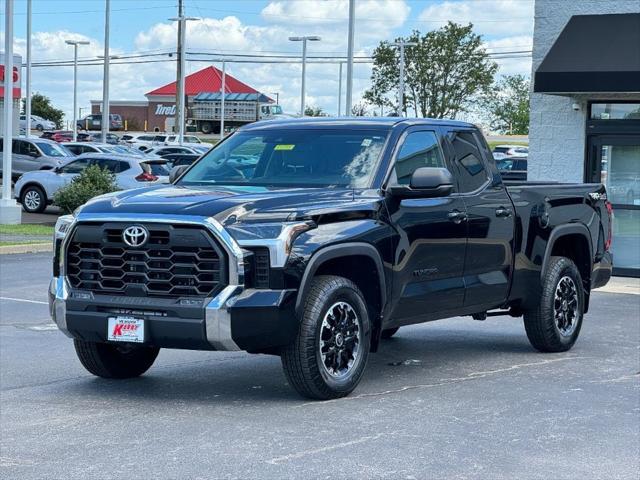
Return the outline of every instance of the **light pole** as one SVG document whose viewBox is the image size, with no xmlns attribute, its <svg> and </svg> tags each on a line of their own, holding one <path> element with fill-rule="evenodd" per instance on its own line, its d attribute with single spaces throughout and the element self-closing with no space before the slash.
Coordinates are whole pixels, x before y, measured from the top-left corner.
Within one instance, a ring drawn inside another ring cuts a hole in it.
<svg viewBox="0 0 640 480">
<path fill-rule="evenodd" d="M 339 62 L 339 75 L 338 96 L 338 105 L 337 112 L 338 118 L 342 114 L 341 110 L 342 96 L 342 87 L 343 67 L 343 63 L 345 62 Z"/>
<path fill-rule="evenodd" d="M 66 40 L 65 44 L 73 45 L 74 49 L 74 71 L 73 76 L 74 80 L 73 93 L 73 121 L 72 125 L 73 133 L 73 141 L 76 142 L 77 140 L 77 77 L 78 45 L 87 45 L 91 42 L 86 41 L 82 41 Z"/>
<path fill-rule="evenodd" d="M 25 134 L 28 139 L 30 137 L 31 125 L 31 30 L 32 8 L 32 0 L 27 0 L 27 29 L 26 36 L 27 34 L 26 57 L 26 87 L 25 110 L 26 127 Z"/>
<path fill-rule="evenodd" d="M 392 43 L 389 45 L 399 47 L 400 62 L 399 63 L 399 88 L 398 97 L 399 107 L 400 111 L 398 112 L 400 116 L 404 116 L 404 75 L 405 53 L 405 47 L 409 47 L 418 45 L 414 42 L 406 42 L 402 39 L 401 41 Z"/>
<path fill-rule="evenodd" d="M 104 56 L 103 79 L 103 101 L 102 112 L 101 135 L 101 139 L 102 143 L 106 143 L 110 125 L 109 102 L 109 51 L 110 53 L 109 43 L 110 29 L 109 31 L 110 9 L 110 0 L 105 0 L 105 23 L 104 46 Z"/>
<path fill-rule="evenodd" d="M 180 2 L 179 9 L 179 16 L 171 18 L 169 20 L 178 22 L 178 37 L 177 52 L 178 56 L 177 69 L 177 73 L 178 79 L 176 93 L 176 105 L 177 113 L 176 117 L 178 129 L 178 141 L 181 146 L 184 141 L 185 113 L 185 78 L 186 60 L 185 56 L 186 26 L 186 21 L 199 20 L 199 18 L 193 17 L 184 17 L 182 2 Z"/>
<path fill-rule="evenodd" d="M 225 107 L 226 85 L 226 63 L 224 59 L 222 62 L 222 67 L 221 90 L 221 108 L 220 131 L 220 141 L 224 140 L 224 131 Z"/>
<path fill-rule="evenodd" d="M 307 41 L 320 41 L 322 37 L 316 36 L 296 36 L 294 37 L 289 37 L 289 40 L 297 42 L 300 41 L 302 42 L 302 69 L 301 92 L 301 102 L 300 115 L 304 117 L 305 105 L 305 101 L 306 63 L 306 55 Z"/>
<path fill-rule="evenodd" d="M 347 74 L 346 99 L 346 116 L 351 116 L 352 101 L 353 79 L 354 47 L 355 12 L 355 0 L 349 0 L 349 24 L 348 31 Z"/>
<path fill-rule="evenodd" d="M 281 93 L 277 92 L 273 92 L 270 94 L 275 95 L 276 99 L 276 105 L 279 105 L 279 94 Z"/>
</svg>

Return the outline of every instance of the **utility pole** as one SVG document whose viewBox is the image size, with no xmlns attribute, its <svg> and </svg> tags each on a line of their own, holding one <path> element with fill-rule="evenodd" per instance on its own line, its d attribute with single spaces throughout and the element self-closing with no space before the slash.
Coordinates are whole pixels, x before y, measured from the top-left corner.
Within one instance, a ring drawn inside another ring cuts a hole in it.
<svg viewBox="0 0 640 480">
<path fill-rule="evenodd" d="M 109 25 L 110 17 L 110 0 L 105 0 L 105 23 L 104 46 L 103 88 L 103 99 L 101 123 L 101 139 L 102 143 L 106 143 L 110 125 L 109 96 L 109 72 L 110 54 L 109 43 L 110 29 Z M 76 130 L 75 125 L 73 130 Z"/>
<path fill-rule="evenodd" d="M 175 120 L 177 124 L 178 141 L 181 146 L 184 141 L 185 115 L 186 107 L 185 83 L 186 61 L 186 54 L 185 50 L 186 38 L 186 22 L 192 20 L 199 20 L 199 18 L 193 17 L 184 17 L 184 10 L 183 1 L 179 0 L 179 16 L 168 20 L 179 22 L 178 23 L 177 56 L 178 56 L 177 67 L 176 96 L 176 111 Z"/>
<path fill-rule="evenodd" d="M 26 57 L 26 90 L 25 109 L 26 129 L 25 134 L 28 139 L 30 137 L 31 125 L 31 37 L 32 9 L 32 0 L 27 0 L 27 29 L 26 36 L 27 34 Z"/>
<path fill-rule="evenodd" d="M 301 102 L 300 115 L 304 116 L 305 107 L 306 85 L 306 63 L 307 41 L 320 41 L 322 37 L 316 36 L 300 36 L 295 37 L 289 37 L 290 41 L 302 41 L 302 68 L 301 91 Z"/>
<path fill-rule="evenodd" d="M 405 47 L 415 46 L 418 44 L 414 42 L 406 42 L 402 39 L 401 41 L 392 43 L 389 45 L 399 47 L 400 60 L 399 65 L 399 84 L 398 99 L 399 107 L 400 111 L 397 113 L 401 116 L 404 116 L 404 81 L 405 51 Z"/>
<path fill-rule="evenodd" d="M 4 78 L 4 117 L 3 122 L 4 129 L 3 136 L 4 138 L 2 160 L 3 170 L 2 198 L 0 201 L 0 224 L 15 224 L 21 222 L 21 209 L 11 195 L 12 171 L 12 151 L 13 125 L 13 89 L 14 83 L 13 76 L 14 68 L 13 49 L 14 33 L 13 28 L 14 0 L 5 0 L 5 46 L 4 53 L 5 57 L 4 64 L 5 71 Z"/>
<path fill-rule="evenodd" d="M 74 46 L 74 61 L 73 84 L 74 84 L 73 91 L 73 116 L 72 114 L 73 121 L 72 125 L 73 137 L 73 141 L 76 142 L 77 140 L 77 78 L 78 56 L 78 45 L 87 45 L 91 42 L 85 41 L 80 41 L 66 40 L 66 44 Z"/>
<path fill-rule="evenodd" d="M 226 62 L 224 59 L 222 62 L 222 68 L 221 91 L 221 109 L 220 132 L 220 141 L 224 140 L 224 129 L 225 107 L 226 85 Z"/>
<path fill-rule="evenodd" d="M 178 0 L 178 7 L 177 42 L 176 92 L 176 97 L 175 101 L 176 107 L 176 113 L 174 116 L 175 123 L 173 132 L 178 134 L 178 143 L 183 146 L 184 136 L 182 116 L 184 97 L 184 89 L 185 85 L 184 80 L 184 66 L 183 62 L 184 56 L 183 52 L 184 42 L 184 30 L 186 26 L 182 20 L 184 16 L 184 4 L 183 0 Z"/>
<path fill-rule="evenodd" d="M 341 105 L 342 99 L 342 88 L 343 66 L 343 62 L 339 62 L 339 78 L 338 99 L 338 109 L 337 107 L 338 116 L 340 116 L 342 107 Z"/>
<path fill-rule="evenodd" d="M 354 45 L 355 14 L 355 0 L 349 0 L 349 24 L 348 31 L 347 74 L 346 99 L 345 106 L 346 112 L 346 116 L 351 116 L 353 81 Z"/>
</svg>

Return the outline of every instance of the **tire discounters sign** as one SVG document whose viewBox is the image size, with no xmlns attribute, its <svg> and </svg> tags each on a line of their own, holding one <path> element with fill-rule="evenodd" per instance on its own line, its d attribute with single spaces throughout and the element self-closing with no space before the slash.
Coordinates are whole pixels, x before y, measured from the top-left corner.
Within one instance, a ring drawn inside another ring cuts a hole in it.
<svg viewBox="0 0 640 480">
<path fill-rule="evenodd" d="M 21 56 L 17 55 L 13 55 L 13 63 L 14 63 L 12 75 L 13 83 L 13 99 L 21 99 L 21 69 L 22 61 Z M 0 52 L 0 98 L 4 97 L 4 83 L 6 74 L 5 61 L 5 54 Z"/>
</svg>

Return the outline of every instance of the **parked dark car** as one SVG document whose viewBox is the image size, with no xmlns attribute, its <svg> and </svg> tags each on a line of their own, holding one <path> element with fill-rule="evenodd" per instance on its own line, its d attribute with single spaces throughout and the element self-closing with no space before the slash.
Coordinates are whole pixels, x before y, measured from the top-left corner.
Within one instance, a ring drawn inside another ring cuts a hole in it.
<svg viewBox="0 0 640 480">
<path fill-rule="evenodd" d="M 504 181 L 527 181 L 527 165 L 528 157 L 508 157 L 496 161 L 499 171 Z"/>
<path fill-rule="evenodd" d="M 77 127 L 81 129 L 88 130 L 101 130 L 102 126 L 102 114 L 92 114 L 88 115 L 82 119 L 77 121 Z M 110 114 L 110 123 L 109 130 L 121 130 L 123 127 L 123 122 L 121 116 L 118 114 Z"/>
<path fill-rule="evenodd" d="M 611 274 L 611 210 L 603 184 L 525 183 L 505 187 L 488 146 L 477 127 L 460 121 L 394 118 L 272 120 L 244 126 L 190 166 L 172 170 L 172 185 L 120 192 L 93 199 L 72 216 L 61 217 L 56 226 L 54 273 L 50 289 L 51 312 L 58 327 L 73 339 L 80 362 L 92 374 L 112 379 L 141 376 L 154 362 L 160 348 L 236 350 L 280 356 L 288 383 L 304 396 L 323 400 L 347 395 L 360 383 L 370 352 L 405 325 L 464 315 L 480 320 L 492 315 L 523 317 L 526 333 L 533 347 L 543 352 L 567 352 L 577 339 L 590 303 L 592 289 L 607 284 Z"/>
<path fill-rule="evenodd" d="M 70 130 L 59 130 L 55 131 L 47 131 L 42 134 L 39 138 L 51 140 L 59 143 L 72 142 L 73 140 L 73 132 Z M 76 132 L 77 141 L 82 142 L 90 141 L 90 134 L 82 132 Z"/>
</svg>

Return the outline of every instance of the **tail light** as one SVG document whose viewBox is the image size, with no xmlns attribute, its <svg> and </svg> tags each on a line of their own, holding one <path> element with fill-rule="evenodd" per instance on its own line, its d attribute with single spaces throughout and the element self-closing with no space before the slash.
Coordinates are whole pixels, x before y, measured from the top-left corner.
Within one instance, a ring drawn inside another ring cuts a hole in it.
<svg viewBox="0 0 640 480">
<path fill-rule="evenodd" d="M 158 177 L 150 173 L 144 172 L 136 177 L 135 176 L 135 180 L 141 182 L 155 181 L 158 180 Z"/>
<path fill-rule="evenodd" d="M 613 208 L 611 203 L 606 199 L 605 205 L 608 215 L 608 232 L 604 247 L 605 247 L 605 251 L 609 251 L 612 243 L 613 229 Z"/>
</svg>

